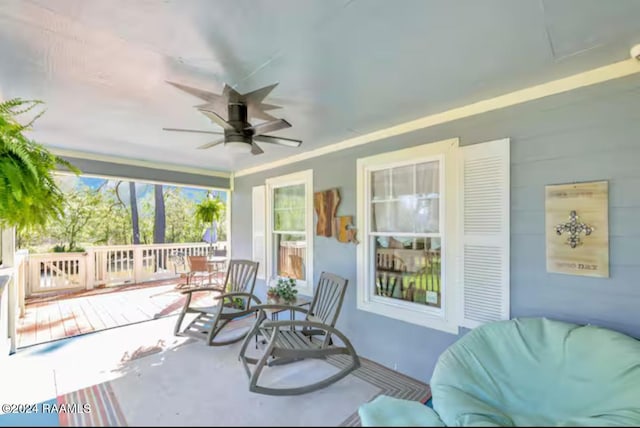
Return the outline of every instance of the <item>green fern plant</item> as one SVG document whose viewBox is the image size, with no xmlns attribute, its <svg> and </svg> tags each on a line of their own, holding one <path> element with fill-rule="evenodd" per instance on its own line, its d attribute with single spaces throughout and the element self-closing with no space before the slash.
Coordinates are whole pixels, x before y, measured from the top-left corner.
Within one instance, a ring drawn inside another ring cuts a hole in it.
<svg viewBox="0 0 640 428">
<path fill-rule="evenodd" d="M 214 221 L 218 223 L 225 209 L 225 205 L 219 197 L 211 198 L 212 197 L 207 197 L 196 206 L 195 216 L 197 220 L 206 224 L 211 224 L 211 233 L 213 233 Z M 210 252 L 212 251 L 213 243 L 212 241 L 210 244 Z"/>
<path fill-rule="evenodd" d="M 15 227 L 19 229 L 28 229 L 46 224 L 48 220 L 61 214 L 65 197 L 54 179 L 53 173 L 60 165 L 79 175 L 80 171 L 68 162 L 53 154 L 41 145 L 26 137 L 24 133 L 30 130 L 33 124 L 44 113 L 44 109 L 38 113 L 26 124 L 21 124 L 16 117 L 31 111 L 43 103 L 38 100 L 24 100 L 17 98 L 0 103 L 0 227 Z"/>
</svg>

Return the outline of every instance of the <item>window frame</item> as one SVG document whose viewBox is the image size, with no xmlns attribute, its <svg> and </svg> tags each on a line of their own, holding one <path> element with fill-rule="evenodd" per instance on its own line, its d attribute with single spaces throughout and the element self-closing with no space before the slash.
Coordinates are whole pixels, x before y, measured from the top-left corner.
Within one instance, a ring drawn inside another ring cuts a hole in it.
<svg viewBox="0 0 640 428">
<path fill-rule="evenodd" d="M 286 231 L 275 231 L 274 223 L 275 217 L 273 212 L 275 207 L 274 198 L 274 191 L 279 188 L 302 184 L 305 186 L 305 231 L 299 234 L 305 234 L 306 248 L 305 279 L 296 281 L 296 286 L 300 295 L 313 295 L 313 222 L 314 218 L 313 203 L 313 170 L 309 169 L 295 173 L 269 178 L 265 180 L 266 218 L 265 232 L 266 238 L 266 279 L 268 286 L 275 284 L 279 278 L 276 273 L 274 263 L 277 259 L 274 247 L 274 233 L 283 233 Z"/>
<path fill-rule="evenodd" d="M 459 305 L 457 281 L 458 259 L 457 255 L 459 222 L 458 208 L 460 201 L 457 154 L 458 148 L 458 139 L 450 139 L 357 159 L 357 220 L 362 231 L 361 243 L 358 247 L 357 270 L 357 305 L 358 309 L 419 325 L 458 334 L 458 319 L 457 314 Z M 428 233 L 415 233 L 371 232 L 373 199 L 371 191 L 372 185 L 371 172 L 378 170 L 423 163 L 431 161 L 439 161 L 440 194 L 439 199 L 439 230 L 438 234 Z M 441 266 L 441 308 L 375 295 L 375 265 L 374 260 L 375 246 L 371 239 L 381 233 L 390 236 L 401 236 L 405 235 L 425 237 L 432 235 L 439 235 L 440 239 L 442 261 Z"/>
</svg>

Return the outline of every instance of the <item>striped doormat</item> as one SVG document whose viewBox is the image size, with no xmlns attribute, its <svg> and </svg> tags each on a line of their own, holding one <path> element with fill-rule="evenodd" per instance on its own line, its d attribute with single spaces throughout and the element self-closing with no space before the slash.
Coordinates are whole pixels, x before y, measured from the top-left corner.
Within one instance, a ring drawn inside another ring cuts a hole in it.
<svg viewBox="0 0 640 428">
<path fill-rule="evenodd" d="M 57 402 L 62 408 L 66 407 L 65 411 L 59 413 L 59 420 L 60 426 L 126 426 L 126 422 L 118 402 L 114 394 L 109 382 L 106 382 L 72 392 L 57 397 Z"/>
</svg>

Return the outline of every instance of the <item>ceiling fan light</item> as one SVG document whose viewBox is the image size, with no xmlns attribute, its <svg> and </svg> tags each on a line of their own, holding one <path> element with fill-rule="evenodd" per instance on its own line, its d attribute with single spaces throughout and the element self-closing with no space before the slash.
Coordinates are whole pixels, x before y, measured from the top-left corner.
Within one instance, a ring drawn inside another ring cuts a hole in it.
<svg viewBox="0 0 640 428">
<path fill-rule="evenodd" d="M 243 142 L 239 142 L 229 141 L 225 143 L 225 147 L 227 148 L 230 153 L 239 154 L 246 154 L 251 152 L 251 145 Z"/>
</svg>

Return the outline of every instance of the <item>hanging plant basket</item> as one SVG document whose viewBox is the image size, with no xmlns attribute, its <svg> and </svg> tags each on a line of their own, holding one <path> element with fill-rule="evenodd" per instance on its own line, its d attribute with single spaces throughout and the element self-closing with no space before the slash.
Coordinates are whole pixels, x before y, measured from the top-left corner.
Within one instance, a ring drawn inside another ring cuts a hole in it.
<svg viewBox="0 0 640 428">
<path fill-rule="evenodd" d="M 54 173 L 60 165 L 79 175 L 79 170 L 66 161 L 48 151 L 45 147 L 27 138 L 24 133 L 30 130 L 33 124 L 45 111 L 41 111 L 25 124 L 21 124 L 16 118 L 31 112 L 43 102 L 18 99 L 13 99 L 0 103 L 0 226 L 24 229 L 45 225 L 49 219 L 61 215 L 65 197 L 54 179 Z"/>
</svg>

